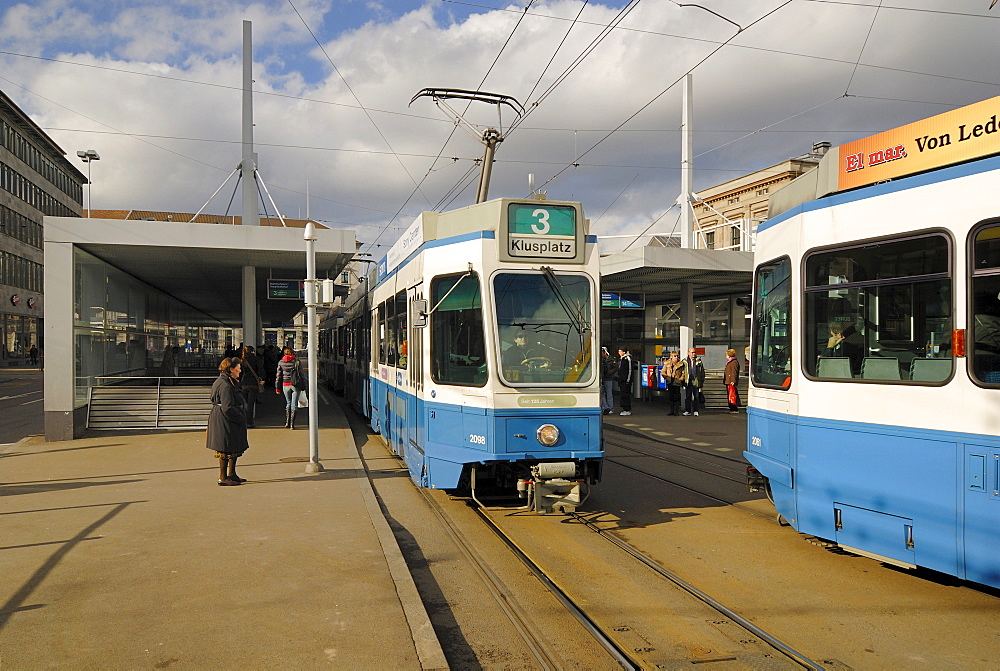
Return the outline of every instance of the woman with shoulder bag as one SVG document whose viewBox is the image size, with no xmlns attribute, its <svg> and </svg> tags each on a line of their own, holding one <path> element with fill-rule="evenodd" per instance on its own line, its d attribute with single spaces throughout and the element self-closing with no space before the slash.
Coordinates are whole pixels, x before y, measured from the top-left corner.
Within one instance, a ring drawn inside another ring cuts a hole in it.
<svg viewBox="0 0 1000 671">
<path fill-rule="evenodd" d="M 297 386 L 302 381 L 301 369 L 293 350 L 287 347 L 283 351 L 284 355 L 278 363 L 276 372 L 275 385 L 275 393 L 279 395 L 283 393 L 286 400 L 286 421 L 284 427 L 294 429 L 295 413 L 298 405 L 300 390 Z"/>
<path fill-rule="evenodd" d="M 730 414 L 739 414 L 740 399 L 737 386 L 739 378 L 740 366 L 739 362 L 736 358 L 736 349 L 728 349 L 726 353 L 727 355 L 727 361 L 724 371 L 724 382 L 727 388 L 727 400 Z"/>
<path fill-rule="evenodd" d="M 668 359 L 661 368 L 660 374 L 666 385 L 668 401 L 670 409 L 668 414 L 672 416 L 680 416 L 681 394 L 681 388 L 686 384 L 686 369 L 684 363 L 679 360 L 679 351 L 670 351 Z"/>
</svg>

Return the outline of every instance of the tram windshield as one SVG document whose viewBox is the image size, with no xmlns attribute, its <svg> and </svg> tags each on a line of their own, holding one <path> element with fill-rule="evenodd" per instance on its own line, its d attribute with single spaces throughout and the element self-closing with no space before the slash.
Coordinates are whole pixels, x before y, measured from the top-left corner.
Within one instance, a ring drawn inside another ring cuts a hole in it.
<svg viewBox="0 0 1000 671">
<path fill-rule="evenodd" d="M 493 281 L 499 341 L 500 378 L 510 386 L 567 385 L 582 386 L 590 383 L 594 376 L 591 353 L 594 335 L 592 327 L 592 282 L 586 275 L 553 272 L 545 268 L 545 272 L 511 272 L 497 274 Z"/>
</svg>

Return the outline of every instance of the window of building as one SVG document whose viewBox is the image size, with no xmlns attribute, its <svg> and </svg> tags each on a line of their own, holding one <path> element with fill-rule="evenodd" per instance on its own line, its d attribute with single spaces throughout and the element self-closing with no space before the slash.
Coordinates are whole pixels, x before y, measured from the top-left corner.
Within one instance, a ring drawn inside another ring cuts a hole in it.
<svg viewBox="0 0 1000 671">
<path fill-rule="evenodd" d="M 759 196 L 764 196 L 768 194 L 769 192 L 769 188 L 762 188 L 764 189 L 759 189 L 756 191 L 756 195 Z"/>
<path fill-rule="evenodd" d="M 706 249 L 715 249 L 715 231 L 709 231 L 704 234 L 705 240 L 705 245 Z"/>
<path fill-rule="evenodd" d="M 757 266 L 754 293 L 755 302 L 752 341 L 753 354 L 751 374 L 754 385 L 759 386 L 787 389 L 791 383 L 792 328 L 791 319 L 791 263 L 788 257 Z"/>
<path fill-rule="evenodd" d="M 739 249 L 741 246 L 742 235 L 741 230 L 739 226 L 732 226 L 730 230 L 730 246 Z"/>
<path fill-rule="evenodd" d="M 430 302 L 432 306 L 431 323 L 431 376 L 436 383 L 470 386 L 484 386 L 488 378 L 486 362 L 481 290 L 479 275 L 473 272 L 434 277 L 431 283 Z"/>
<path fill-rule="evenodd" d="M 951 334 L 953 320 L 949 238 L 940 232 L 900 239 L 867 242 L 811 254 L 805 260 L 805 336 L 804 366 L 808 375 L 826 379 L 851 379 L 888 381 L 941 382 L 949 378 L 952 372 Z"/>
</svg>

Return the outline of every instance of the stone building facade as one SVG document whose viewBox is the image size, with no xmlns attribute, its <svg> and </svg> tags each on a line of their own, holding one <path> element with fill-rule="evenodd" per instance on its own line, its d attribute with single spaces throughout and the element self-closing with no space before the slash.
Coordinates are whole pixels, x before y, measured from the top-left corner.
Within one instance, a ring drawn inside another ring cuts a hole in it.
<svg viewBox="0 0 1000 671">
<path fill-rule="evenodd" d="M 817 166 L 822 157 L 831 146 L 827 141 L 813 144 L 811 152 L 698 192 L 699 201 L 694 205 L 696 247 L 721 250 L 744 251 L 753 251 L 757 225 L 766 219 L 770 194 L 805 172 Z"/>
</svg>

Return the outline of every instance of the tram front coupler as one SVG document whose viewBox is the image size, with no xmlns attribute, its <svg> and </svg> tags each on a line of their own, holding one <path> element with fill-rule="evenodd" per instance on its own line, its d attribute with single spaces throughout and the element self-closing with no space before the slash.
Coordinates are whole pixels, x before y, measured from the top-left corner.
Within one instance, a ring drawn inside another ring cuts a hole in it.
<svg viewBox="0 0 1000 671">
<path fill-rule="evenodd" d="M 528 500 L 528 507 L 537 513 L 561 512 L 565 513 L 574 512 L 583 502 L 583 486 L 585 481 L 577 476 L 577 463 L 571 462 L 543 462 L 530 467 L 532 478 L 519 480 L 517 487 L 519 496 Z"/>
<path fill-rule="evenodd" d="M 747 485 L 750 492 L 764 491 L 766 484 L 766 478 L 759 470 L 752 466 L 747 466 Z"/>
</svg>

